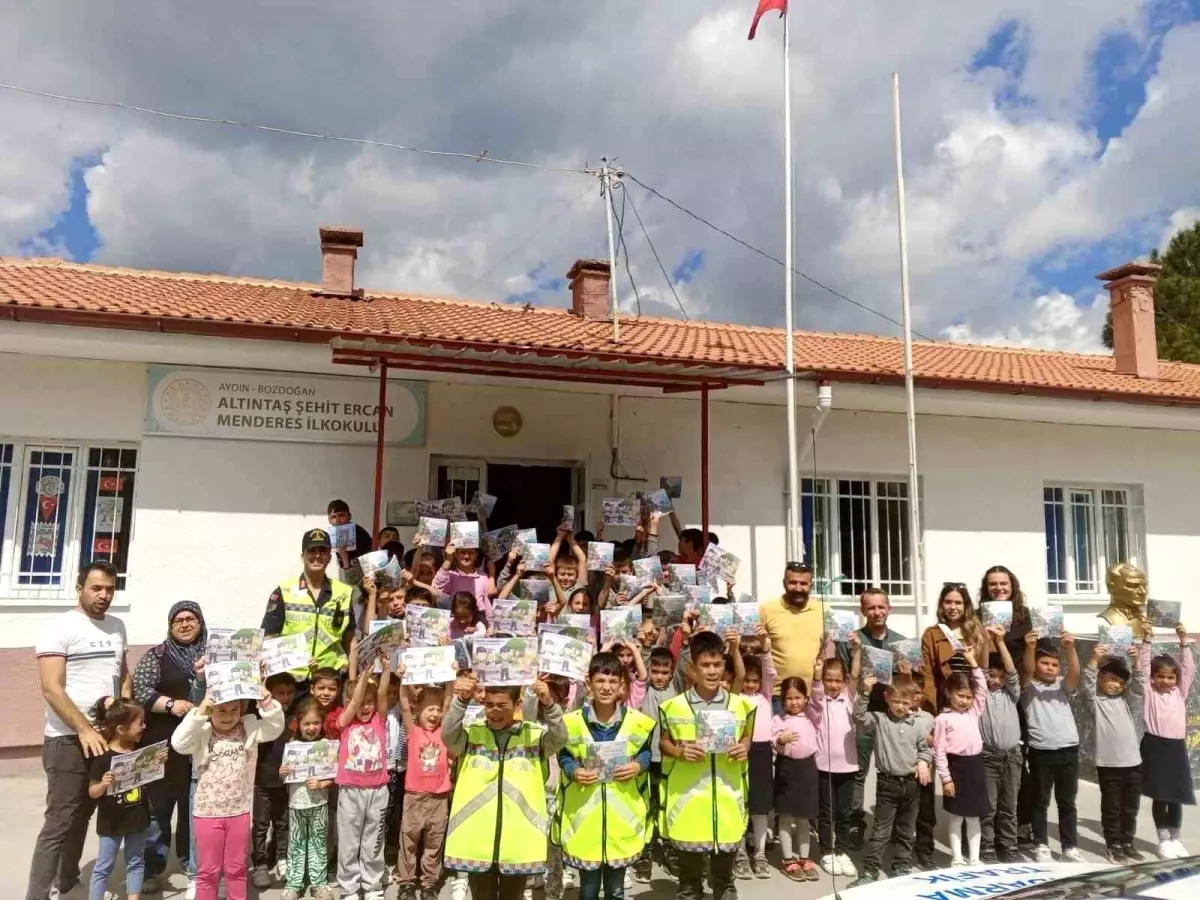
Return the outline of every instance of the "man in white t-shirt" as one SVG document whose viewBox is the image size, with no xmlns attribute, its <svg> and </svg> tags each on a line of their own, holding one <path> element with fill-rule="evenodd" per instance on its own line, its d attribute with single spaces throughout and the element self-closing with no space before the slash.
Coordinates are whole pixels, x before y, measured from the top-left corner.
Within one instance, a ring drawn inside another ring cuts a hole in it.
<svg viewBox="0 0 1200 900">
<path fill-rule="evenodd" d="M 47 702 L 44 732 L 43 765 L 47 779 L 47 809 L 34 851 L 26 900 L 49 900 L 50 896 L 65 895 L 80 882 L 79 864 L 95 802 L 88 795 L 88 759 L 106 752 L 107 743 L 93 726 L 87 713 L 103 696 L 132 696 L 132 684 L 126 661 L 127 640 L 124 623 L 106 613 L 116 593 L 117 569 L 107 561 L 92 561 L 82 570 L 77 579 L 78 606 L 54 618 L 39 638 L 36 648 L 42 694 Z"/>
</svg>

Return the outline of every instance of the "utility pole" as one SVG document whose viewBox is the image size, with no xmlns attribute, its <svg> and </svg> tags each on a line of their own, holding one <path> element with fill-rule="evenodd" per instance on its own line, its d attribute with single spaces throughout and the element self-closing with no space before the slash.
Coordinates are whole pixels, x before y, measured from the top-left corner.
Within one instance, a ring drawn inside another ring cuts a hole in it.
<svg viewBox="0 0 1200 900">
<path fill-rule="evenodd" d="M 616 245 L 614 233 L 613 210 L 613 191 L 615 186 L 623 176 L 623 171 L 618 167 L 611 166 L 606 156 L 598 173 L 601 186 L 601 193 L 605 209 L 610 269 L 610 279 L 609 283 L 611 315 L 613 327 L 613 343 L 620 342 L 620 332 L 618 306 Z"/>
</svg>

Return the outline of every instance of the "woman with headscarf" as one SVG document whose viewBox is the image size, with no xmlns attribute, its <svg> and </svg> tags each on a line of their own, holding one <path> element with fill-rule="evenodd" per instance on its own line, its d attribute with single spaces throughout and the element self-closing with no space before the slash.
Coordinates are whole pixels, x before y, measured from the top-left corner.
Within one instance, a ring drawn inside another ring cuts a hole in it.
<svg viewBox="0 0 1200 900">
<path fill-rule="evenodd" d="M 146 745 L 169 739 L 182 718 L 192 707 L 191 697 L 197 680 L 196 665 L 205 653 L 207 637 L 206 625 L 200 606 L 193 601 L 181 601 L 172 606 L 168 615 L 168 634 L 165 641 L 149 650 L 140 660 L 133 675 L 135 698 L 146 711 L 146 729 L 141 742 Z M 191 859 L 190 800 L 191 759 L 170 749 L 164 778 L 147 785 L 152 820 L 146 848 L 144 894 L 160 888 L 159 880 L 166 867 L 171 844 L 173 811 L 178 809 L 177 825 L 174 830 L 176 854 L 189 878 L 193 876 L 195 860 Z"/>
</svg>

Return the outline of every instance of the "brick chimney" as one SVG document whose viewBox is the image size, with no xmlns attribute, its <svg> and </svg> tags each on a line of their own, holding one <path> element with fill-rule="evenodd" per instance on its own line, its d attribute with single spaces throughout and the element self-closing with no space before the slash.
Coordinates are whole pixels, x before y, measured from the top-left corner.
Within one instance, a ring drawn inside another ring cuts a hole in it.
<svg viewBox="0 0 1200 900">
<path fill-rule="evenodd" d="M 1162 267 L 1156 264 L 1134 261 L 1097 275 L 1110 293 L 1113 346 L 1117 372 L 1142 378 L 1155 379 L 1159 373 L 1156 339 L 1154 297 L 1156 281 Z"/>
<path fill-rule="evenodd" d="M 355 270 L 358 248 L 364 245 L 364 233 L 361 229 L 333 226 L 324 226 L 319 229 L 322 255 L 322 287 L 318 294 L 356 298 L 363 295 L 362 289 L 355 289 Z"/>
<path fill-rule="evenodd" d="M 576 261 L 567 274 L 572 294 L 572 312 L 580 317 L 595 319 L 609 319 L 611 315 L 610 286 L 611 272 L 608 260 L 582 259 Z"/>
</svg>

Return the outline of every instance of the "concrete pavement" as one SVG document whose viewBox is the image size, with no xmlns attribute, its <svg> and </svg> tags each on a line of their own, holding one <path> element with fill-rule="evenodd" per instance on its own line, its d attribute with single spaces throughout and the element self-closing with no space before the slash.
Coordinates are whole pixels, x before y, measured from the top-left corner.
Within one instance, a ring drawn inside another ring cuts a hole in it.
<svg viewBox="0 0 1200 900">
<path fill-rule="evenodd" d="M 3 795 L 6 826 L 0 830 L 0 857 L 10 863 L 0 868 L 0 896 L 24 896 L 29 865 L 44 806 L 45 786 L 42 778 L 34 776 L 12 776 L 0 779 L 0 791 Z M 770 879 L 738 882 L 739 895 L 746 900 L 777 900 L 776 890 L 784 889 L 792 900 L 815 900 L 832 892 L 832 880 L 823 874 L 818 882 L 794 883 L 778 872 L 776 855 L 771 857 L 772 873 Z M 1078 806 L 1080 847 L 1088 859 L 1102 860 L 1104 845 L 1099 819 L 1099 790 L 1094 784 L 1080 783 Z M 656 867 L 652 885 L 637 885 L 632 896 L 665 899 L 675 896 L 675 883 Z M 1200 852 L 1200 816 L 1195 808 L 1185 808 L 1183 842 L 1194 852 Z M 1153 852 L 1154 833 L 1149 801 L 1143 801 L 1138 831 L 1140 848 L 1149 855 Z M 186 880 L 173 863 L 170 884 L 162 895 L 167 900 L 182 900 Z M 84 881 L 89 877 L 96 850 L 94 822 L 84 856 Z M 948 863 L 944 821 L 940 821 L 938 838 L 939 860 Z M 1051 807 L 1051 847 L 1057 851 L 1056 816 Z M 280 900 L 280 888 L 261 893 L 266 900 Z M 85 900 L 85 889 L 68 895 L 67 900 Z M 115 875 L 110 884 L 110 890 L 120 891 L 121 883 Z M 390 887 L 386 900 L 395 900 L 396 888 Z M 873 784 L 869 781 L 867 797 L 874 795 Z M 839 878 L 839 889 L 845 886 L 845 880 Z M 568 892 L 568 900 L 572 900 L 575 892 Z M 535 900 L 540 899 L 541 891 L 535 893 Z M 257 894 L 251 886 L 250 897 Z"/>
</svg>

